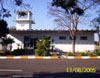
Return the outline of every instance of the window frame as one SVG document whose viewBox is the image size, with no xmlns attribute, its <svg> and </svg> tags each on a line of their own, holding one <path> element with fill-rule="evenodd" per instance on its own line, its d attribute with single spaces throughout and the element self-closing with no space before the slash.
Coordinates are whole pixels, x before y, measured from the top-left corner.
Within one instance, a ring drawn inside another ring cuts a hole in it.
<svg viewBox="0 0 100 78">
<path fill-rule="evenodd" d="M 80 36 L 80 40 L 88 40 L 88 37 L 86 36 Z"/>
<path fill-rule="evenodd" d="M 67 40 L 67 37 L 65 36 L 59 36 L 59 40 Z"/>
</svg>

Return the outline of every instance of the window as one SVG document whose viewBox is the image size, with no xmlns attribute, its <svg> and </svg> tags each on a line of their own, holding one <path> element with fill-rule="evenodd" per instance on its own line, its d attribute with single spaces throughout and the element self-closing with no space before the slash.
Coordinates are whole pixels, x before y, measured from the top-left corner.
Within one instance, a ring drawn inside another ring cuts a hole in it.
<svg viewBox="0 0 100 78">
<path fill-rule="evenodd" d="M 30 36 L 24 36 L 24 41 L 29 41 L 30 40 Z"/>
<path fill-rule="evenodd" d="M 69 39 L 72 40 L 72 38 L 73 37 L 69 36 Z M 76 41 L 76 37 L 75 35 L 75 39 Z"/>
<path fill-rule="evenodd" d="M 87 36 L 82 36 L 81 35 L 80 40 L 87 40 Z"/>
<path fill-rule="evenodd" d="M 54 43 L 54 39 L 52 39 L 51 42 Z"/>
<path fill-rule="evenodd" d="M 18 15 L 18 19 L 27 19 L 28 18 L 28 14 L 26 13 L 27 14 L 23 16 L 19 14 Z"/>
<path fill-rule="evenodd" d="M 66 40 L 66 36 L 59 36 L 59 39 L 62 40 Z"/>
</svg>

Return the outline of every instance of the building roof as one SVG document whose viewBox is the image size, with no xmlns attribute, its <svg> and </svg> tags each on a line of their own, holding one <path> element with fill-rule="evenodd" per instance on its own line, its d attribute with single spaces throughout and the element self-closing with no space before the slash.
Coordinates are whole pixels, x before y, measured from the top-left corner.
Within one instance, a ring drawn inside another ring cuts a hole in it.
<svg viewBox="0 0 100 78">
<path fill-rule="evenodd" d="M 30 30 L 10 30 L 10 32 L 70 32 L 67 30 L 54 30 L 48 29 L 50 30 L 44 29 L 46 30 L 39 29 L 41 30 L 37 29 L 34 29 L 36 30 L 32 29 Z M 97 31 L 95 30 L 79 30 L 76 32 L 91 32 L 95 33 Z"/>
<path fill-rule="evenodd" d="M 18 20 L 14 20 L 14 22 L 31 22 L 29 23 L 34 24 L 36 23 L 32 20 L 24 19 L 20 19 L 22 20 L 16 19 Z"/>
</svg>

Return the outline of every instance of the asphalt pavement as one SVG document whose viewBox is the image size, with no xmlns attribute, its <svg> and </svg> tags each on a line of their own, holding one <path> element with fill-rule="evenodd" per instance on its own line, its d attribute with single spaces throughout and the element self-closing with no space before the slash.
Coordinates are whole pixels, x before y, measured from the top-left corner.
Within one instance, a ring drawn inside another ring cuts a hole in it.
<svg viewBox="0 0 100 78">
<path fill-rule="evenodd" d="M 17 59 L 19 60 L 15 59 L 3 59 L 5 60 L 0 60 L 0 78 L 100 78 L 100 60 L 98 59 L 82 59 L 84 60 L 80 59 Z M 88 72 L 82 73 L 78 73 L 74 72 L 70 73 L 71 72 L 66 72 L 66 68 L 95 68 L 96 70 L 96 72 L 94 73 L 86 73 Z"/>
</svg>

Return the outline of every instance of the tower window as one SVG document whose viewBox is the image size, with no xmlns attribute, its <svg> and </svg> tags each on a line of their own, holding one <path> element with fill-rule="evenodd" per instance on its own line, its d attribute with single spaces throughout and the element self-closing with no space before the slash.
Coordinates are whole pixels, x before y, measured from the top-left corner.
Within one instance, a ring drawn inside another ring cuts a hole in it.
<svg viewBox="0 0 100 78">
<path fill-rule="evenodd" d="M 18 19 L 24 19 L 28 18 L 27 12 L 26 15 L 23 16 L 18 14 Z"/>
</svg>

